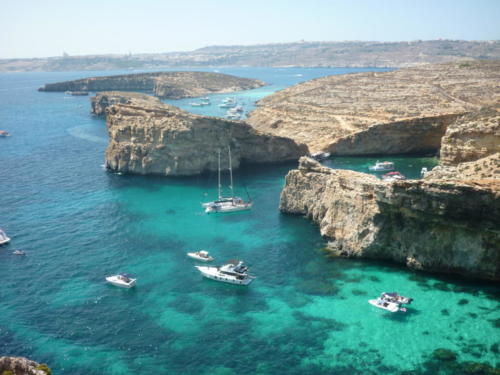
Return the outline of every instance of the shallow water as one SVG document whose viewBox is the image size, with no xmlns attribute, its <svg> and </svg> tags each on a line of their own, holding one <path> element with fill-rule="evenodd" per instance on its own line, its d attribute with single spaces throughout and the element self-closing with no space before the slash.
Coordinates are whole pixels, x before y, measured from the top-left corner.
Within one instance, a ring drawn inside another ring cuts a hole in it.
<svg viewBox="0 0 500 375">
<path fill-rule="evenodd" d="M 183 373 L 188 374 L 333 374 L 400 373 L 411 368 L 438 374 L 435 368 L 422 367 L 436 348 L 456 350 L 460 361 L 478 361 L 495 365 L 498 360 L 499 324 L 499 288 L 494 285 L 414 272 L 386 263 L 333 258 L 323 251 L 325 244 L 316 226 L 302 217 L 282 215 L 276 210 L 286 171 L 296 167 L 295 163 L 276 166 L 247 167 L 235 172 L 236 191 L 244 196 L 247 188 L 255 203 L 251 212 L 226 215 L 204 215 L 199 203 L 216 195 L 216 174 L 187 178 L 120 176 L 103 171 L 103 153 L 107 141 L 104 120 L 90 116 L 88 97 L 68 97 L 61 93 L 40 93 L 35 90 L 44 83 L 88 76 L 88 72 L 66 73 L 25 73 L 0 75 L 0 126 L 14 135 L 0 141 L 0 225 L 12 238 L 12 243 L 0 249 L 0 355 L 21 355 L 49 364 L 59 374 Z M 236 257 L 246 260 L 258 278 L 246 288 L 203 280 L 186 255 L 187 250 L 207 248 L 219 262 Z M 355 71 L 348 69 L 246 69 L 219 69 L 220 71 L 262 79 L 274 85 L 237 94 L 250 105 L 268 92 L 317 76 Z M 367 300 L 393 288 L 416 299 L 407 314 L 390 314 L 369 305 Z M 418 177 L 421 167 L 435 165 L 435 158 L 390 158 L 407 177 Z M 137 274 L 138 284 L 134 290 L 123 290 L 104 284 L 104 276 L 121 271 Z M 334 158 L 325 165 L 363 171 L 378 158 Z M 12 256 L 14 249 L 25 249 L 27 257 Z M 178 103 L 191 111 L 188 101 Z M 205 114 L 217 114 L 204 107 Z"/>
</svg>

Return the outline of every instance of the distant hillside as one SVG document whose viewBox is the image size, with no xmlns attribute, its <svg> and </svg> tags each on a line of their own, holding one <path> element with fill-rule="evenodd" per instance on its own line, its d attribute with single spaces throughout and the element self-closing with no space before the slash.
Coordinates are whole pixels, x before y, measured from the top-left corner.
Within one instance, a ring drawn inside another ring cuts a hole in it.
<svg viewBox="0 0 500 375">
<path fill-rule="evenodd" d="M 0 59 L 0 71 L 59 71 L 137 69 L 151 69 L 185 67 L 236 66 L 267 66 L 282 67 L 286 66 L 307 67 L 406 67 L 429 63 L 451 62 L 467 59 L 500 59 L 500 41 L 478 41 L 437 40 L 433 41 L 387 42 L 305 42 L 241 46 L 211 46 L 188 52 L 174 52 L 158 54 L 73 56 L 26 59 Z"/>
</svg>

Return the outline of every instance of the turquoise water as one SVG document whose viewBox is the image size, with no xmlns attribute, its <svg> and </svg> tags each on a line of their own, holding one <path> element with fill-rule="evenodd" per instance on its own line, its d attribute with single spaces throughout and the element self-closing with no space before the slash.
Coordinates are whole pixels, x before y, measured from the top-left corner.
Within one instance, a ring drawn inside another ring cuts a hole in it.
<svg viewBox="0 0 500 375">
<path fill-rule="evenodd" d="M 25 73 L 0 75 L 0 129 L 8 130 L 14 136 L 0 140 L 0 225 L 12 238 L 12 243 L 0 249 L 0 355 L 21 355 L 49 364 L 57 374 L 278 374 L 397 374 L 414 369 L 418 374 L 459 373 L 467 360 L 498 366 L 500 290 L 497 285 L 413 272 L 388 263 L 331 258 L 323 249 L 325 244 L 316 226 L 302 217 L 281 215 L 276 208 L 286 172 L 297 164 L 243 168 L 235 173 L 237 191 L 244 196 L 246 187 L 256 203 L 252 212 L 226 215 L 204 215 L 199 203 L 216 195 L 216 174 L 187 178 L 120 176 L 102 170 L 103 154 L 107 142 L 104 120 L 89 115 L 89 98 L 67 97 L 62 93 L 39 93 L 35 90 L 44 83 L 88 76 L 88 72 L 68 73 Z M 258 278 L 246 289 L 202 279 L 186 255 L 187 250 L 207 248 L 219 262 L 236 257 L 247 261 Z M 347 69 L 247 69 L 218 70 L 262 79 L 274 85 L 238 94 L 250 103 L 273 90 L 317 76 L 354 71 Z M 390 314 L 369 305 L 366 301 L 384 291 L 395 290 L 416 299 L 407 314 Z M 422 166 L 434 166 L 435 158 L 390 158 L 407 177 L 417 177 Z M 118 272 L 130 272 L 138 276 L 137 288 L 125 291 L 105 284 L 104 276 Z M 363 171 L 378 158 L 335 158 L 324 164 Z M 438 363 L 430 359 L 436 348 L 452 349 L 459 356 L 456 362 Z M 27 257 L 12 256 L 14 249 L 25 249 Z"/>
</svg>

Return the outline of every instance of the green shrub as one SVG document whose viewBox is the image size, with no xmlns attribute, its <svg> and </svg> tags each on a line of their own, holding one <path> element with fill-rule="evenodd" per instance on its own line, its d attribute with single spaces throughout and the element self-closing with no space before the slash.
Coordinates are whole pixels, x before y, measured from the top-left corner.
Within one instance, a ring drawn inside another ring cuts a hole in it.
<svg viewBox="0 0 500 375">
<path fill-rule="evenodd" d="M 45 372 L 48 375 L 52 375 L 52 371 L 51 370 L 47 365 L 42 363 L 43 364 L 39 364 L 36 368 L 37 370 L 41 370 Z"/>
<path fill-rule="evenodd" d="M 12 371 L 10 370 L 5 370 L 0 374 L 3 375 L 14 375 Z"/>
</svg>

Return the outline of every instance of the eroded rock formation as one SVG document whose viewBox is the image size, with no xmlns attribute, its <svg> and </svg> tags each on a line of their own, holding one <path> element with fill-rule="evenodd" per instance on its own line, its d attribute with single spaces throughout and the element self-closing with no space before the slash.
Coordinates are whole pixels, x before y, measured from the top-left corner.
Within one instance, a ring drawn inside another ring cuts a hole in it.
<svg viewBox="0 0 500 375">
<path fill-rule="evenodd" d="M 169 175 L 192 175 L 207 171 L 216 171 L 218 167 L 218 150 L 221 149 L 221 162 L 223 166 L 228 166 L 227 147 L 231 147 L 233 168 L 238 168 L 241 162 L 254 163 L 267 163 L 294 160 L 307 153 L 307 148 L 288 138 L 261 133 L 242 121 L 233 121 L 212 117 L 194 115 L 172 106 L 161 103 L 153 98 L 145 102 L 144 97 L 138 98 L 129 97 L 107 108 L 107 122 L 109 142 L 106 152 L 106 164 L 109 169 L 126 173 Z"/>
<path fill-rule="evenodd" d="M 256 88 L 265 85 L 262 81 L 218 73 L 204 72 L 157 72 L 153 73 L 145 73 L 99 77 L 94 77 L 71 81 L 47 84 L 38 91 L 110 91 L 114 90 L 125 91 L 141 91 L 151 93 L 162 98 L 178 99 L 182 98 L 202 96 L 211 93 L 225 93 Z"/>
<path fill-rule="evenodd" d="M 499 107 L 495 108 L 485 108 L 477 112 L 470 113 L 461 117 L 450 126 L 448 128 L 442 140 L 440 155 L 440 162 L 444 165 L 454 165 L 465 162 L 477 160 L 493 153 L 500 152 L 500 113 L 496 111 Z"/>
<path fill-rule="evenodd" d="M 259 101 L 257 109 L 251 113 L 248 122 L 257 129 L 277 135 L 290 137 L 298 142 L 307 144 L 311 152 L 323 150 L 339 155 L 392 154 L 438 151 L 441 139 L 448 125 L 454 122 L 458 116 L 485 106 L 498 104 L 500 91 L 500 61 L 481 61 L 475 62 L 428 65 L 389 72 L 377 73 L 372 72 L 325 77 L 305 82 L 278 92 Z"/>
<path fill-rule="evenodd" d="M 131 104 L 140 105 L 142 101 L 145 105 L 152 104 L 161 104 L 160 100 L 156 98 L 146 94 L 130 92 L 114 91 L 105 91 L 103 92 L 98 92 L 95 96 L 91 97 L 91 112 L 96 115 L 101 116 L 105 115 L 107 106 L 108 107 L 115 104 Z"/>
<path fill-rule="evenodd" d="M 41 365 L 34 361 L 21 357 L 10 357 L 4 356 L 0 358 L 0 374 L 9 373 L 15 375 L 47 375 L 50 371 L 46 365 Z"/>
<path fill-rule="evenodd" d="M 322 235 L 330 239 L 330 247 L 343 255 L 393 260 L 418 269 L 455 273 L 491 280 L 500 280 L 500 180 L 473 178 L 463 181 L 458 177 L 453 180 L 443 178 L 403 181 L 391 183 L 384 182 L 371 175 L 345 170 L 335 170 L 324 167 L 314 160 L 303 157 L 298 170 L 290 171 L 286 178 L 286 184 L 281 195 L 280 210 L 289 213 L 305 215 L 319 224 Z"/>
</svg>

